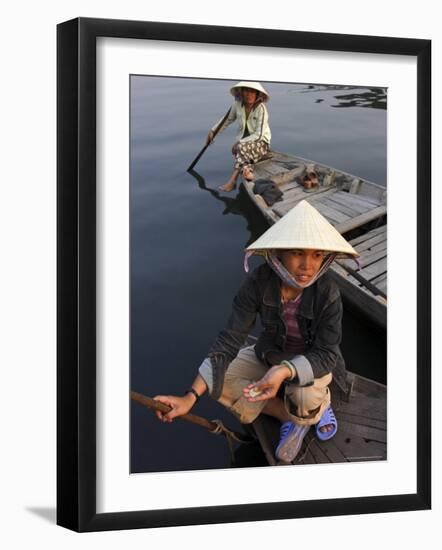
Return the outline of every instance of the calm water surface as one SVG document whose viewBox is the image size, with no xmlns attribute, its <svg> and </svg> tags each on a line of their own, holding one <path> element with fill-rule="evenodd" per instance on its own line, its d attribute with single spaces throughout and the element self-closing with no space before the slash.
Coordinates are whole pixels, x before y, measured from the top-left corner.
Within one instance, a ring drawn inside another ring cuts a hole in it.
<svg viewBox="0 0 442 550">
<path fill-rule="evenodd" d="M 236 82 L 133 76 L 131 80 L 131 201 L 131 388 L 146 395 L 169 394 L 181 395 L 190 385 L 211 344 L 228 317 L 233 297 L 244 277 L 242 264 L 244 247 L 267 228 L 242 193 L 220 195 L 215 189 L 228 178 L 232 165 L 231 148 L 237 129 L 234 124 L 220 135 L 197 164 L 199 180 L 185 171 L 202 147 L 209 128 L 224 115 L 232 101 L 227 89 Z M 263 84 L 272 97 L 268 105 L 272 135 L 272 148 L 336 167 L 382 185 L 386 185 L 386 97 L 383 90 L 268 83 Z M 131 418 L 131 472 L 150 472 L 228 467 L 231 459 L 225 440 L 207 433 L 204 429 L 179 421 L 165 426 L 139 404 L 133 404 Z M 342 349 L 349 369 L 385 382 L 385 335 L 347 311 L 344 316 Z M 240 427 L 220 405 L 205 396 L 192 411 L 209 419 L 222 418 L 230 427 Z M 241 453 L 244 464 L 253 464 L 247 451 Z"/>
</svg>

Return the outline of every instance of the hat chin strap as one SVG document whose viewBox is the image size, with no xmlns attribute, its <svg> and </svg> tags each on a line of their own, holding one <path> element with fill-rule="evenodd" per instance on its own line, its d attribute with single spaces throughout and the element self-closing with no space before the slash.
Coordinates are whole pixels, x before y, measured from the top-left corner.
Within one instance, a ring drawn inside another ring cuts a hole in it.
<svg viewBox="0 0 442 550">
<path fill-rule="evenodd" d="M 320 276 L 324 274 L 336 257 L 336 254 L 331 254 L 327 257 L 319 270 L 311 280 L 304 284 L 299 283 L 296 279 L 285 267 L 276 255 L 275 251 L 271 250 L 266 254 L 265 258 L 267 262 L 284 283 L 293 288 L 302 289 L 306 288 L 312 285 Z"/>
<path fill-rule="evenodd" d="M 328 256 L 317 273 L 308 283 L 302 284 L 296 281 L 296 279 L 285 267 L 279 259 L 275 251 L 273 250 L 267 250 L 263 251 L 247 251 L 244 260 L 244 267 L 246 272 L 249 272 L 248 259 L 255 253 L 264 256 L 266 261 L 272 269 L 284 283 L 293 288 L 302 289 L 306 288 L 314 284 L 319 277 L 325 273 L 335 259 L 337 254 L 333 253 Z"/>
</svg>

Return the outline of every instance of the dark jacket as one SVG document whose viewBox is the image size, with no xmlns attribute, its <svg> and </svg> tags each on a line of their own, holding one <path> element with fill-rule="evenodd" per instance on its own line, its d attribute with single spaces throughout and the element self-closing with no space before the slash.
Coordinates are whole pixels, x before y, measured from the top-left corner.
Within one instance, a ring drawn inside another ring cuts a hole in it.
<svg viewBox="0 0 442 550">
<path fill-rule="evenodd" d="M 341 334 L 342 304 L 339 289 L 326 272 L 312 285 L 303 290 L 297 318 L 301 334 L 305 342 L 304 354 L 293 357 L 293 353 L 285 352 L 285 343 L 287 330 L 283 319 L 280 295 L 280 279 L 266 263 L 251 272 L 234 298 L 231 314 L 226 327 L 219 334 L 208 354 L 212 365 L 213 377 L 212 397 L 217 400 L 221 394 L 226 370 L 231 361 L 235 358 L 253 327 L 259 313 L 263 329 L 255 345 L 255 352 L 258 358 L 269 366 L 278 364 L 284 359 L 292 361 L 299 375 L 293 382 L 299 385 L 310 385 L 314 380 L 332 371 L 335 381 L 342 390 L 347 390 L 345 364 L 340 349 Z"/>
</svg>

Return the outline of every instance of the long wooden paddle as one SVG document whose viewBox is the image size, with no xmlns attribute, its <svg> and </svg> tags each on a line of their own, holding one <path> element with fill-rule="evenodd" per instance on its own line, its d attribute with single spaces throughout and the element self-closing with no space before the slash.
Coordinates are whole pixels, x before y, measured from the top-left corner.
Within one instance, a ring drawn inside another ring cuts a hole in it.
<svg viewBox="0 0 442 550">
<path fill-rule="evenodd" d="M 239 442 L 244 443 L 249 443 L 254 440 L 248 436 L 227 428 L 221 421 L 209 421 L 202 417 L 189 413 L 176 418 L 178 419 L 187 421 L 205 428 L 214 434 L 222 434 Z M 166 413 L 170 411 L 171 407 L 142 394 L 132 391 L 130 395 L 132 400 L 135 401 L 151 410 L 155 411 L 157 410 Z"/>
<path fill-rule="evenodd" d="M 206 144 L 193 161 L 190 165 L 187 170 L 188 172 L 193 169 L 193 168 L 202 156 L 207 148 L 213 141 L 215 137 L 226 120 L 230 112 L 230 107 L 229 109 L 221 121 L 217 126 L 215 130 L 214 130 L 212 142 Z"/>
</svg>

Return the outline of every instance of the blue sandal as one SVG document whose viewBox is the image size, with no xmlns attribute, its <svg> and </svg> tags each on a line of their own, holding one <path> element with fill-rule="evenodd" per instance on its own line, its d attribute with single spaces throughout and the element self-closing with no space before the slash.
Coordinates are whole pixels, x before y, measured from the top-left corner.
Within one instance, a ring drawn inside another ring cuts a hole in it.
<svg viewBox="0 0 442 550">
<path fill-rule="evenodd" d="M 331 406 L 328 406 L 324 411 L 319 422 L 316 425 L 316 435 L 318 439 L 322 441 L 326 441 L 332 438 L 336 434 L 338 426 L 337 420 Z M 324 432 L 320 431 L 321 426 L 322 427 L 326 425 L 332 425 L 333 427 L 332 431 Z"/>
<path fill-rule="evenodd" d="M 298 425 L 289 421 L 284 423 L 283 423 L 280 429 L 280 441 L 275 451 L 275 455 L 278 460 L 289 463 L 292 462 L 299 452 L 304 438 L 311 426 Z"/>
</svg>

